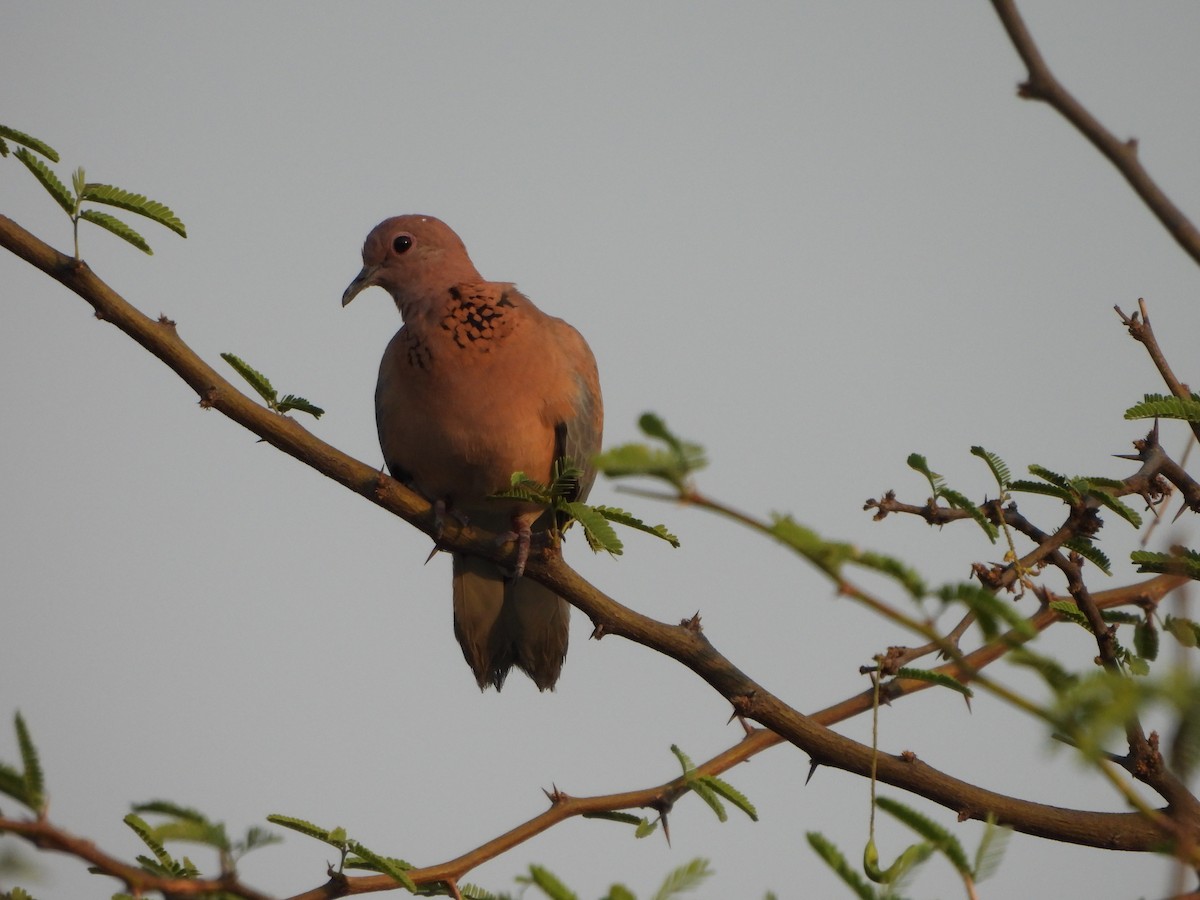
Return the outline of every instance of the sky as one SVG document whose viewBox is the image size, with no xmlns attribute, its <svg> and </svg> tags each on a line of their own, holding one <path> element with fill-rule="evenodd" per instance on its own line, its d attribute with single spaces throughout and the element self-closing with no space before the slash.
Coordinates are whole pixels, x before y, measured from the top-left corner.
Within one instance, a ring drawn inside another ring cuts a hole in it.
<svg viewBox="0 0 1200 900">
<path fill-rule="evenodd" d="M 637 439 L 637 416 L 650 409 L 709 452 L 699 488 L 754 515 L 786 511 L 823 534 L 904 558 L 935 585 L 1002 555 L 972 525 L 940 530 L 894 517 L 874 523 L 862 503 L 890 489 L 919 504 L 929 491 L 904 460 L 919 451 L 958 489 L 982 498 L 991 478 L 968 448 L 980 443 L 1021 473 L 1030 462 L 1075 474 L 1128 475 L 1120 454 L 1146 430 L 1122 412 L 1161 382 L 1112 310 L 1146 299 L 1167 356 L 1188 381 L 1200 314 L 1197 271 L 1106 161 L 1049 108 L 1016 98 L 1024 69 L 987 3 L 545 4 L 45 3 L 12 5 L 0 41 L 1 122 L 49 141 L 70 170 L 165 201 L 188 226 L 186 241 L 145 222 L 152 258 L 90 226 L 81 233 L 82 255 L 100 276 L 148 315 L 166 314 L 207 361 L 228 350 L 328 412 L 306 428 L 368 464 L 381 465 L 372 412 L 376 365 L 399 317 L 381 290 L 339 307 L 366 233 L 387 215 L 436 214 L 459 232 L 486 278 L 516 282 L 543 309 L 576 325 L 597 355 L 607 410 L 606 447 Z M 654 785 L 678 774 L 672 742 L 700 761 L 738 741 L 726 702 L 675 662 L 617 638 L 589 642 L 590 623 L 576 613 L 563 678 L 553 695 L 514 675 L 502 693 L 479 694 L 451 633 L 449 559 L 424 564 L 428 538 L 197 404 L 184 383 L 64 289 L 11 255 L 1 254 L 0 566 L 5 585 L 0 643 L 0 760 L 18 756 L 8 720 L 21 709 L 41 750 L 55 822 L 128 859 L 142 847 L 121 822 L 129 804 L 161 797 L 198 807 L 237 834 L 277 812 L 339 827 L 375 850 L 423 865 L 455 857 L 544 809 L 544 787 L 586 796 Z M 707 637 L 736 664 L 801 711 L 814 711 L 867 687 L 857 668 L 886 647 L 915 639 L 844 598 L 788 551 L 700 511 L 634 497 L 601 478 L 591 497 L 671 527 L 682 548 L 631 533 L 618 561 L 569 541 L 566 559 L 616 600 L 668 623 L 700 611 Z M 856 860 L 867 836 L 868 783 L 825 768 L 806 786 L 808 757 L 784 745 L 726 774 L 761 814 L 720 824 L 694 796 L 675 806 L 670 845 L 607 822 L 571 820 L 472 872 L 467 879 L 499 892 L 536 861 L 588 899 L 618 880 L 645 898 L 671 869 L 703 856 L 717 872 L 694 897 L 849 896 L 804 840 L 818 829 Z M 1137 136 L 1145 165 L 1182 210 L 1199 210 L 1200 5 L 1047 0 L 1020 4 L 1052 70 L 1118 136 Z M 1072 807 L 1122 810 L 1121 800 L 1032 721 L 984 694 L 968 713 L 959 697 L 929 690 L 882 713 L 880 744 L 997 791 Z M 983 897 L 1158 897 L 1173 889 L 1169 863 L 1016 837 Z M 328 848 L 292 834 L 241 863 L 248 883 L 283 897 L 323 882 Z M 18 162 L 0 159 L 0 212 L 69 253 L 70 223 Z M 110 896 L 119 887 L 72 860 L 19 848 L 39 900 Z M 1115 576 L 1092 575 L 1093 590 L 1132 581 L 1133 530 L 1111 522 L 1102 536 Z M 1044 648 L 1086 671 L 1095 647 L 1083 631 L 1059 627 Z M 964 896 L 951 869 L 933 861 L 906 890 L 913 897 Z M 975 846 L 981 828 L 891 789 Z M 1158 546 L 1195 537 L 1187 519 L 1154 535 Z M 889 860 L 910 838 L 885 825 L 879 851 Z M 1052 528 L 1061 511 L 1029 500 L 1021 508 Z M 998 664 L 994 675 L 1038 695 L 1020 671 Z M 1181 450 L 1185 431 L 1166 425 L 1167 448 Z M 866 741 L 865 718 L 838 729 Z"/>
</svg>

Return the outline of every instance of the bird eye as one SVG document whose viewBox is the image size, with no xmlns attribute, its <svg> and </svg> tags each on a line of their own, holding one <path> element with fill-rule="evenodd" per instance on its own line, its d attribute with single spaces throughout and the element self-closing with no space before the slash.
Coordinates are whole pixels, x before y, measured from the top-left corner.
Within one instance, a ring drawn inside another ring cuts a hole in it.
<svg viewBox="0 0 1200 900">
<path fill-rule="evenodd" d="M 409 250 L 413 244 L 413 239 L 411 235 L 405 233 L 396 236 L 393 240 L 392 245 L 393 250 L 398 254 L 402 254 Z"/>
</svg>

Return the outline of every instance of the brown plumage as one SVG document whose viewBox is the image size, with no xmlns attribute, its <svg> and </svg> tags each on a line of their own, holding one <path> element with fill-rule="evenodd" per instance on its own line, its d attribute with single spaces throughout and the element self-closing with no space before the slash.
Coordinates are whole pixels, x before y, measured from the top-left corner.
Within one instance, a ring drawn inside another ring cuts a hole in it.
<svg viewBox="0 0 1200 900">
<path fill-rule="evenodd" d="M 596 475 L 589 462 L 600 447 L 603 414 L 596 364 L 584 338 L 563 320 L 545 315 L 511 283 L 485 282 L 473 265 L 461 240 L 446 224 L 429 216 L 409 215 L 387 219 L 370 232 L 363 247 L 363 269 L 343 294 L 343 306 L 370 285 L 387 289 L 405 321 L 384 352 L 376 392 L 376 419 L 384 459 L 393 476 L 476 525 L 518 539 L 517 571 L 509 573 L 487 560 L 455 554 L 453 561 L 454 631 L 480 687 L 501 687 L 512 665 L 527 673 L 542 691 L 555 687 L 567 649 L 569 605 L 545 587 L 521 576 L 531 530 L 544 531 L 554 524 L 541 506 L 488 497 L 509 487 L 511 474 L 520 470 L 532 479 L 549 483 L 553 459 L 566 454 L 584 469 L 577 498 L 585 498 Z"/>
</svg>

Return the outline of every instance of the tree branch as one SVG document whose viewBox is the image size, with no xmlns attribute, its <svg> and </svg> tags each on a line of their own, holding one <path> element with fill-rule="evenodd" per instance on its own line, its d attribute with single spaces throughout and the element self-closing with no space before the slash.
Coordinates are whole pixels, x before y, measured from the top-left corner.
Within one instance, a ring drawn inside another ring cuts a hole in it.
<svg viewBox="0 0 1200 900">
<path fill-rule="evenodd" d="M 1050 71 L 1012 0 L 992 0 L 996 13 L 1028 71 L 1028 79 L 1019 85 L 1018 92 L 1022 98 L 1045 101 L 1076 127 L 1118 170 L 1145 204 L 1187 254 L 1200 264 L 1200 232 L 1172 202 L 1143 167 L 1138 157 L 1136 140 L 1121 141 L 1072 96 Z"/>
<path fill-rule="evenodd" d="M 216 409 L 276 447 L 431 534 L 433 523 L 429 504 L 397 482 L 318 439 L 293 420 L 273 412 L 242 394 L 185 345 L 168 319 L 152 320 L 133 308 L 85 265 L 55 250 L 6 217 L 0 215 L 0 244 L 65 285 L 94 307 L 98 317 L 117 326 L 172 369 L 199 394 L 202 406 Z M 526 574 L 567 598 L 593 621 L 601 634 L 616 634 L 681 661 L 731 702 L 739 714 L 755 720 L 810 755 L 812 761 L 866 776 L 872 771 L 872 748 L 833 732 L 814 717 L 800 714 L 745 675 L 711 645 L 696 623 L 668 626 L 620 605 L 569 569 L 551 546 L 532 551 Z M 876 761 L 879 780 L 916 793 L 957 812 L 964 818 L 984 818 L 990 813 L 1018 830 L 1043 837 L 1103 848 L 1147 851 L 1161 848 L 1164 833 L 1138 813 L 1102 813 L 1072 810 L 1016 799 L 982 789 L 925 765 L 909 752 L 896 756 L 881 754 Z M 492 535 L 448 520 L 440 541 L 448 548 L 503 563 L 511 553 L 497 547 Z M 378 877 L 346 879 L 348 893 L 384 888 Z M 556 820 L 566 815 L 551 808 Z"/>
</svg>

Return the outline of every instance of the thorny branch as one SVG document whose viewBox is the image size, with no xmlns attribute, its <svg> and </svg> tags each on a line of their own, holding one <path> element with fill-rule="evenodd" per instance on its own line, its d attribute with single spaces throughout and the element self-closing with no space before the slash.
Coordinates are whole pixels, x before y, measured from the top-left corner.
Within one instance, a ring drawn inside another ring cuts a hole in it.
<svg viewBox="0 0 1200 900">
<path fill-rule="evenodd" d="M 99 318 L 112 322 L 156 355 L 198 392 L 203 406 L 219 410 L 280 449 L 428 532 L 433 528 L 428 504 L 390 479 L 319 440 L 294 421 L 274 413 L 241 394 L 190 350 L 167 319 L 153 320 L 135 310 L 84 265 L 51 248 L 0 215 L 0 244 L 55 278 L 93 305 Z M 680 660 L 730 700 L 741 715 L 756 720 L 776 734 L 756 731 L 727 753 L 744 754 L 786 739 L 807 752 L 814 761 L 864 775 L 871 769 L 872 749 L 829 730 L 824 716 L 803 716 L 748 678 L 717 652 L 698 629 L 664 625 L 623 607 L 581 579 L 547 548 L 533 555 L 528 574 L 572 600 L 606 634 L 618 634 Z M 1061 809 L 995 794 L 923 765 L 913 754 L 877 758 L 879 780 L 913 791 L 969 817 L 984 818 L 989 812 L 1021 831 L 1066 841 L 1128 849 L 1148 849 L 1160 845 L 1163 834 L 1138 813 L 1099 813 Z M 565 798 L 540 817 L 456 860 L 412 874 L 426 882 L 452 880 L 472 867 L 565 817 L 585 810 Z M 444 546 L 503 562 L 505 553 L 487 533 L 449 522 L 440 540 Z M 307 897 L 333 897 L 393 886 L 387 876 L 339 877 Z M 665 795 L 660 788 L 625 800 L 659 809 Z"/>
<path fill-rule="evenodd" d="M 1200 232 L 1174 204 L 1150 176 L 1139 160 L 1137 140 L 1121 141 L 1085 108 L 1057 79 L 1049 69 L 1016 7 L 1014 0 L 992 0 L 993 6 L 1011 41 L 1027 68 L 1029 78 L 1019 85 L 1018 92 L 1021 97 L 1046 102 L 1076 127 L 1118 170 L 1141 199 L 1188 255 L 1200 264 Z"/>
<path fill-rule="evenodd" d="M 0 244 L 63 283 L 94 306 L 98 318 L 111 321 L 157 356 L 198 392 L 202 406 L 215 408 L 279 448 L 429 533 L 432 526 L 429 505 L 391 480 L 315 438 L 288 417 L 274 415 L 240 393 L 182 343 L 169 319 L 154 321 L 135 311 L 87 268 L 42 243 L 0 215 Z M 529 565 L 529 575 L 561 592 L 590 616 L 600 632 L 620 634 L 682 661 L 730 699 L 737 711 L 774 729 L 751 729 L 742 741 L 697 768 L 701 774 L 716 774 L 786 740 L 809 752 L 815 762 L 864 773 L 869 762 L 869 749 L 828 731 L 826 727 L 870 708 L 871 689 L 807 717 L 780 702 L 728 663 L 695 628 L 672 628 L 625 609 L 587 584 L 546 551 Z M 1064 810 L 993 794 L 926 767 L 911 754 L 879 757 L 879 778 L 958 810 L 963 817 L 982 817 L 990 810 L 1017 829 L 1056 839 L 1121 849 L 1142 850 L 1155 848 L 1163 835 L 1140 815 Z M 1030 74 L 1020 88 L 1021 97 L 1045 101 L 1067 118 L 1112 162 L 1185 251 L 1200 263 L 1200 233 L 1163 193 L 1138 161 L 1136 141 L 1119 141 L 1067 92 L 1048 69 L 1011 0 L 993 0 L 993 6 Z M 1060 547 L 1072 536 L 1067 525 L 1049 537 L 1021 519 L 1014 506 L 989 511 L 1031 538 L 1037 546 L 1018 563 L 979 572 L 995 590 L 1012 587 L 1021 570 L 1046 562 L 1067 573 L 1069 591 L 1094 627 L 1100 610 L 1132 603 L 1149 608 L 1188 579 L 1168 574 L 1125 588 L 1091 595 L 1081 581 L 1078 559 L 1063 556 Z M 461 874 L 565 818 L 590 812 L 637 808 L 665 810 L 688 789 L 681 778 L 653 788 L 600 797 L 576 798 L 555 791 L 549 810 L 455 860 L 409 873 L 421 884 L 443 881 L 453 886 Z M 219 890 L 252 900 L 266 897 L 228 877 L 209 881 L 161 879 L 127 865 L 43 820 L 0 819 L 0 830 L 20 834 L 38 846 L 70 853 L 123 880 L 133 891 L 158 890 L 169 898 Z M 1200 486 L 1163 452 L 1154 433 L 1136 447 L 1142 467 L 1125 485 L 1151 502 L 1166 493 L 1164 479 L 1179 488 L 1192 510 L 1200 512 Z M 1019 641 L 1009 633 L 936 669 L 967 683 Z M 338 897 L 395 887 L 387 876 L 339 877 L 296 900 Z M 448 547 L 501 561 L 504 555 L 483 532 L 452 524 L 441 540 Z M 920 515 L 934 525 L 966 517 L 961 510 L 901 504 L 891 492 L 874 504 L 879 519 L 892 512 Z M 1181 804 L 1187 806 L 1185 845 L 1196 840 L 1196 800 L 1181 785 L 1150 779 L 1178 816 Z M 1187 393 L 1165 366 L 1143 311 L 1142 319 L 1121 317 L 1147 348 L 1174 395 Z M 932 686 L 928 682 L 894 678 L 884 686 L 890 701 Z M 1045 590 L 1041 607 L 1027 621 L 1039 631 L 1056 621 Z M 970 622 L 967 618 L 948 635 L 920 648 L 924 653 L 956 644 Z M 1132 726 L 1131 744 L 1139 741 L 1140 727 Z M 1109 662 L 1097 629 L 1102 661 Z"/>
</svg>

